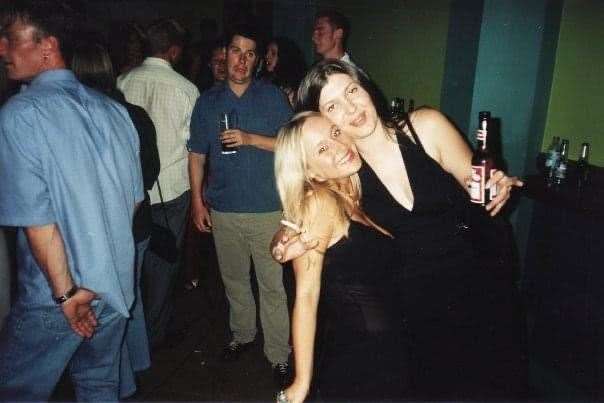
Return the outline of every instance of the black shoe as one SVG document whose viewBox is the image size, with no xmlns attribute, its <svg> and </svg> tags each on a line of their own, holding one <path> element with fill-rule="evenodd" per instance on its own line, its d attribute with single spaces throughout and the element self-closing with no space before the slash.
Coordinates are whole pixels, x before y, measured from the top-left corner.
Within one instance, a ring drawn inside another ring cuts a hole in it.
<svg viewBox="0 0 604 403">
<path fill-rule="evenodd" d="M 284 389 L 289 383 L 289 365 L 286 361 L 282 363 L 277 363 L 273 365 L 273 375 L 274 381 L 278 389 Z"/>
<path fill-rule="evenodd" d="M 229 362 L 236 361 L 242 353 L 248 350 L 254 342 L 240 343 L 236 341 L 231 341 L 224 349 L 222 355 L 222 359 Z"/>
</svg>

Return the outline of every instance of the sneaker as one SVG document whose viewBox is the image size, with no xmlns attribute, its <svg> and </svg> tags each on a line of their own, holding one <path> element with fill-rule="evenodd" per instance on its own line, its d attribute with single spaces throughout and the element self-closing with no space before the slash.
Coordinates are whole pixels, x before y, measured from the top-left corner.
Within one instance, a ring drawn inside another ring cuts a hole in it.
<svg viewBox="0 0 604 403">
<path fill-rule="evenodd" d="M 283 389 L 288 386 L 289 380 L 289 365 L 286 361 L 281 363 L 277 363 L 273 365 L 273 375 L 275 383 L 278 389 Z"/>
<path fill-rule="evenodd" d="M 236 361 L 242 353 L 249 349 L 253 342 L 241 343 L 233 340 L 225 347 L 222 353 L 222 357 L 223 361 L 230 361 L 228 362 Z"/>
</svg>

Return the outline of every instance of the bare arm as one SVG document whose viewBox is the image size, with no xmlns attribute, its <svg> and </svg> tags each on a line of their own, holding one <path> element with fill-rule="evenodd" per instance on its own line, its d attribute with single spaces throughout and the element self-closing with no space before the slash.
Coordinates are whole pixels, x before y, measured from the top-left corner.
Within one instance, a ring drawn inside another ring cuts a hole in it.
<svg viewBox="0 0 604 403">
<path fill-rule="evenodd" d="M 410 117 L 411 121 L 424 148 L 430 157 L 439 163 L 444 170 L 452 174 L 462 187 L 467 189 L 466 180 L 471 171 L 471 167 L 472 151 L 461 135 L 443 114 L 436 110 L 430 109 L 419 109 L 412 113 Z"/>
<path fill-rule="evenodd" d="M 276 139 L 275 137 L 271 137 L 260 134 L 249 133 L 239 129 L 231 129 L 233 130 L 228 130 L 222 133 L 221 140 L 227 147 L 236 147 L 246 145 L 269 151 L 274 151 L 274 147 Z"/>
<path fill-rule="evenodd" d="M 471 171 L 472 151 L 459 132 L 443 114 L 433 109 L 420 109 L 411 114 L 411 121 L 415 128 L 418 136 L 427 153 L 446 171 L 452 174 L 464 189 L 469 192 L 467 181 Z M 497 185 L 497 197 L 485 207 L 493 215 L 498 213 L 508 200 L 513 186 L 520 187 L 524 184 L 516 177 L 508 177 L 503 171 L 496 171 L 486 186 Z"/>
<path fill-rule="evenodd" d="M 293 262 L 296 284 L 296 296 L 292 319 L 292 334 L 295 363 L 295 377 L 291 386 L 285 392 L 290 401 L 296 403 L 303 402 L 309 390 L 312 378 L 314 350 L 316 332 L 317 310 L 319 300 L 324 253 L 328 246 L 333 235 L 333 219 L 337 205 L 331 199 L 329 203 L 311 206 L 309 216 L 314 218 L 307 231 L 319 240 L 319 245 L 314 249 L 297 258 Z"/>
<path fill-rule="evenodd" d="M 312 379 L 314 350 L 316 330 L 317 309 L 319 301 L 323 255 L 317 251 L 313 250 L 294 260 L 293 264 L 296 282 L 296 297 L 294 305 L 292 320 L 292 334 L 295 363 L 295 376 L 294 381 L 286 393 L 291 402 L 302 402 L 308 393 Z"/>
<path fill-rule="evenodd" d="M 57 297 L 65 294 L 75 285 L 72 278 L 68 265 L 63 238 L 56 224 L 50 224 L 41 226 L 27 227 L 25 231 L 32 252 L 39 266 L 45 273 L 53 295 Z M 63 312 L 73 330 L 83 337 L 91 337 L 97 324 L 95 315 L 90 305 L 91 301 L 95 298 L 95 294 L 89 290 L 79 288 L 75 295 L 62 304 Z"/>
<path fill-rule="evenodd" d="M 191 215 L 196 226 L 201 232 L 210 232 L 212 225 L 209 212 L 203 201 L 202 192 L 203 187 L 204 171 L 206 156 L 203 154 L 198 154 L 193 152 L 189 152 L 188 163 L 190 187 L 191 191 Z"/>
</svg>

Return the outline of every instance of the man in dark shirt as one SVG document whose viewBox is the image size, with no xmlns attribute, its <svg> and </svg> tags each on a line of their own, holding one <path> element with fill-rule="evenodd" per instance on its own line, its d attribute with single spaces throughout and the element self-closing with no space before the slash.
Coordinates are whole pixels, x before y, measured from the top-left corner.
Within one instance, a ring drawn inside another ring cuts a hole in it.
<svg viewBox="0 0 604 403">
<path fill-rule="evenodd" d="M 276 379 L 280 387 L 285 381 L 289 351 L 289 322 L 281 266 L 274 262 L 269 252 L 269 243 L 281 217 L 280 205 L 274 181 L 273 150 L 277 129 L 289 119 L 291 112 L 287 99 L 277 87 L 263 80 L 254 80 L 253 75 L 262 52 L 256 35 L 249 27 L 239 27 L 231 37 L 227 49 L 227 78 L 225 83 L 216 85 L 202 94 L 195 107 L 191 122 L 191 136 L 188 145 L 193 220 L 200 231 L 213 232 L 220 269 L 230 307 L 230 327 L 234 337 L 224 350 L 225 360 L 234 360 L 256 337 L 256 307 L 250 282 L 249 258 L 253 258 L 256 277 L 259 283 L 260 313 L 265 343 L 264 352 L 273 366 Z M 237 114 L 236 128 L 221 133 L 219 129 L 219 115 L 233 111 Z M 204 199 L 202 197 L 202 182 L 206 160 L 209 160 L 210 173 Z M 222 153 L 221 142 L 237 152 Z M 210 206 L 204 204 L 206 199 Z"/>
</svg>

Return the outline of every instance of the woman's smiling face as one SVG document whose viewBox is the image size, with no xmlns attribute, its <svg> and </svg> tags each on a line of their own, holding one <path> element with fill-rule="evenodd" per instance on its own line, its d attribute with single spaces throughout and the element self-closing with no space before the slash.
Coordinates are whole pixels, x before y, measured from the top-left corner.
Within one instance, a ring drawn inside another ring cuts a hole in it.
<svg viewBox="0 0 604 403">
<path fill-rule="evenodd" d="M 309 177 L 318 181 L 323 181 L 333 179 L 340 179 L 348 177 L 357 172 L 361 166 L 361 160 L 356 148 L 351 138 L 343 133 L 339 128 L 326 118 L 315 116 L 308 119 L 304 124 L 302 130 L 302 139 L 304 151 L 306 157 L 307 173 Z"/>
</svg>

